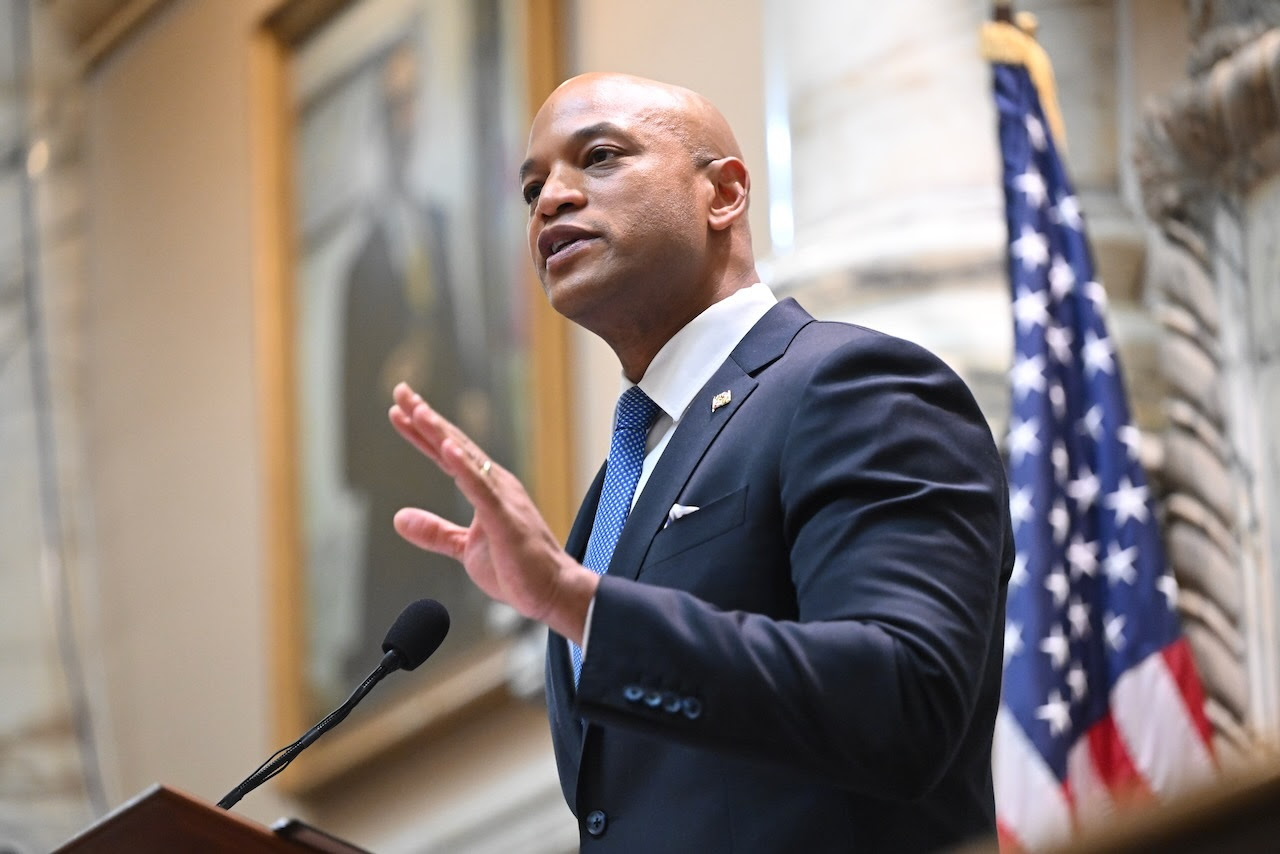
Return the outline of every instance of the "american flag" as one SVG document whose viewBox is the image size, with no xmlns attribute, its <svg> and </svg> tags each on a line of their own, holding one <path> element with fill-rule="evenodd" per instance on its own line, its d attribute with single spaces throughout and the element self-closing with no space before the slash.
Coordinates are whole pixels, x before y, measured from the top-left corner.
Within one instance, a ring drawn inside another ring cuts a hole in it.
<svg viewBox="0 0 1280 854">
<path fill-rule="evenodd" d="M 1095 277 L 1080 207 L 1046 124 L 1034 86 L 1024 66 L 996 64 L 994 70 L 1009 238 L 1008 253 L 1016 344 L 1007 450 L 1017 557 L 1009 592 L 1004 655 L 1004 689 L 996 730 L 993 764 L 1001 841 L 1007 850 L 1044 848 L 1128 803 L 1162 797 L 1204 781 L 1215 768 L 1201 687 L 1176 615 L 1177 584 L 1165 564 L 1152 498 L 1138 458 L 1139 432 L 1131 421 L 1114 345 L 1104 321 L 1105 293 Z"/>
</svg>

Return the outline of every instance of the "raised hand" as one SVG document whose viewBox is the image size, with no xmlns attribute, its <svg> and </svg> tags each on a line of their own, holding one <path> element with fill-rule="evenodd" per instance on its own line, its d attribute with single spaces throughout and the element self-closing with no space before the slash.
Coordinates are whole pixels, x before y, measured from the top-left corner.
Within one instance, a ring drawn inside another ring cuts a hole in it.
<svg viewBox="0 0 1280 854">
<path fill-rule="evenodd" d="M 475 511 L 470 526 L 463 527 L 421 508 L 405 508 L 396 513 L 393 526 L 402 537 L 418 547 L 452 557 L 461 562 L 472 581 L 491 598 L 506 603 L 525 616 L 541 621 L 563 636 L 580 643 L 588 606 L 598 583 L 598 576 L 567 556 L 517 477 L 492 461 L 467 435 L 440 415 L 404 382 L 396 386 L 389 419 L 398 432 L 452 478 Z"/>
</svg>

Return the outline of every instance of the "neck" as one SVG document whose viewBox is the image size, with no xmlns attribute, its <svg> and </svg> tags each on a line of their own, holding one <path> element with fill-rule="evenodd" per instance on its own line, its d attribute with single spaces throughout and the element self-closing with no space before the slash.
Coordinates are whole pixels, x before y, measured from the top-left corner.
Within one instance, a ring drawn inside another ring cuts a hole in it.
<svg viewBox="0 0 1280 854">
<path fill-rule="evenodd" d="M 742 289 L 758 282 L 759 278 L 753 265 L 734 276 L 722 279 L 718 287 L 709 293 L 706 299 L 691 301 L 676 312 L 673 305 L 663 314 L 655 313 L 647 324 L 633 322 L 609 335 L 599 334 L 610 346 L 619 360 L 624 375 L 630 382 L 639 383 L 653 359 L 666 343 L 690 322 L 711 306 Z"/>
</svg>

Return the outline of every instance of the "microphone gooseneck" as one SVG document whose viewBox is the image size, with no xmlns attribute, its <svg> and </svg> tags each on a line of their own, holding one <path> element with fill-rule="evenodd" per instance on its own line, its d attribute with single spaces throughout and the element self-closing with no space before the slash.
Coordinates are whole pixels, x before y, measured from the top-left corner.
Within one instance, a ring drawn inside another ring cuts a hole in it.
<svg viewBox="0 0 1280 854">
<path fill-rule="evenodd" d="M 220 808 L 229 809 L 250 792 L 281 772 L 305 749 L 323 734 L 341 722 L 381 679 L 397 670 L 413 670 L 433 654 L 443 641 L 449 629 L 450 619 L 446 608 L 434 599 L 420 599 L 406 607 L 388 631 L 382 645 L 384 656 L 378 665 L 343 703 L 293 743 L 277 751 L 243 781 L 217 803 Z"/>
</svg>

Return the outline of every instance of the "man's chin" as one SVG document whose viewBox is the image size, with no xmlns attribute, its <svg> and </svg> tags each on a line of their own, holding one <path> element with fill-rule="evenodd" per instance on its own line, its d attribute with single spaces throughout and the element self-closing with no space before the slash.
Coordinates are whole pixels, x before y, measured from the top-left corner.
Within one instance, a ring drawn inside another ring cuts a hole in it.
<svg viewBox="0 0 1280 854">
<path fill-rule="evenodd" d="M 590 317 L 606 307 L 609 299 L 606 286 L 596 278 L 578 274 L 577 270 L 573 275 L 561 275 L 543 279 L 543 289 L 552 308 L 559 314 L 569 320 L 590 330 L 594 327 L 590 322 Z"/>
</svg>

